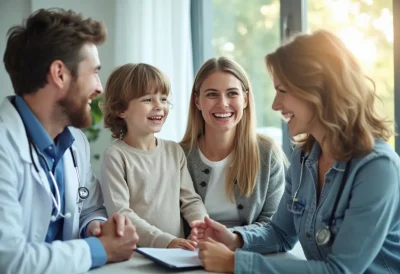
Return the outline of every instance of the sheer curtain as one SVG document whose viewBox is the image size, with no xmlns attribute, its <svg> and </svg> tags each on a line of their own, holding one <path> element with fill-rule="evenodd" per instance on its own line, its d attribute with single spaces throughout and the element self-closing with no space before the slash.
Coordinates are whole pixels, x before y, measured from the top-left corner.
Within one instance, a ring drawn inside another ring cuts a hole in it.
<svg viewBox="0 0 400 274">
<path fill-rule="evenodd" d="M 183 136 L 186 126 L 191 87 L 193 82 L 193 69 L 190 18 L 190 0 L 171 1 L 157 0 L 122 0 L 116 1 L 115 14 L 115 61 L 117 66 L 130 62 L 141 62 L 150 64 L 155 66 L 165 73 L 171 81 L 171 97 L 173 106 L 162 130 L 157 136 L 168 140 L 180 141 Z"/>
</svg>

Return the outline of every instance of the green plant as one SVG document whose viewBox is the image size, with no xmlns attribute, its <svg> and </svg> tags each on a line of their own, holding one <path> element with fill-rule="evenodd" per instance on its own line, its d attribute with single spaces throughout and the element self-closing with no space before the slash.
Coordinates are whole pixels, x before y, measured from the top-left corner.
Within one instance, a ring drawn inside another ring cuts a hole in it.
<svg viewBox="0 0 400 274">
<path fill-rule="evenodd" d="M 90 144 L 96 141 L 99 137 L 102 126 L 103 115 L 98 103 L 102 102 L 103 98 L 104 97 L 100 96 L 95 99 L 91 104 L 91 108 L 92 122 L 91 126 L 83 130 Z M 93 158 L 97 160 L 100 158 L 100 154 L 95 154 L 94 153 Z"/>
</svg>

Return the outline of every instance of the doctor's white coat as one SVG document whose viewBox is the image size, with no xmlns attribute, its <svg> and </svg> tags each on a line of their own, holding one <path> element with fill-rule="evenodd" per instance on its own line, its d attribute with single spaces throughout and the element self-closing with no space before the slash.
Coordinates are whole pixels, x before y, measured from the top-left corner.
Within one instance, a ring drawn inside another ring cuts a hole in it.
<svg viewBox="0 0 400 274">
<path fill-rule="evenodd" d="M 79 273 L 88 271 L 91 265 L 91 256 L 89 245 L 79 237 L 81 229 L 94 219 L 106 219 L 107 215 L 104 209 L 100 186 L 91 169 L 89 145 L 85 136 L 79 129 L 70 128 L 75 140 L 72 147 L 75 153 L 80 177 L 81 184 L 89 189 L 90 195 L 83 203 L 83 207 L 80 213 L 77 204 L 77 193 L 79 185 L 71 154 L 68 149 L 63 157 L 65 177 L 65 208 L 64 212 L 70 212 L 72 216 L 64 220 L 63 235 L 63 241 L 55 241 L 50 244 L 44 243 L 53 209 L 50 186 L 45 172 L 40 166 L 36 152 L 32 148 L 33 160 L 39 169 L 39 175 L 35 169 L 30 154 L 29 144 L 23 123 L 18 113 L 10 101 L 10 97 L 4 100 L 0 107 L 0 273 Z"/>
</svg>

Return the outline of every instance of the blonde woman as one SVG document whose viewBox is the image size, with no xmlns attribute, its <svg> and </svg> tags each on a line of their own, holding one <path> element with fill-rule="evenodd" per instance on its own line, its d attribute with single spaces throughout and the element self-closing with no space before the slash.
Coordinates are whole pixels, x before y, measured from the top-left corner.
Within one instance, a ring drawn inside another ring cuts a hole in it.
<svg viewBox="0 0 400 274">
<path fill-rule="evenodd" d="M 191 95 L 189 115 L 187 130 L 181 143 L 187 157 L 188 168 L 194 183 L 195 190 L 202 198 L 210 217 L 222 223 L 232 230 L 243 231 L 266 224 L 277 208 L 284 189 L 284 156 L 280 147 L 269 138 L 257 134 L 255 124 L 255 111 L 253 95 L 247 75 L 239 65 L 231 60 L 222 57 L 208 60 L 200 69 L 195 79 Z"/>
<path fill-rule="evenodd" d="M 193 236 L 206 241 L 200 242 L 200 256 L 207 270 L 219 272 L 256 273 L 398 273 L 400 264 L 400 158 L 386 142 L 393 133 L 391 123 L 379 116 L 375 109 L 375 88 L 371 80 L 365 76 L 359 64 L 340 39 L 327 31 L 319 30 L 310 35 L 300 35 L 265 58 L 275 85 L 276 95 L 272 107 L 286 118 L 291 136 L 307 134 L 298 140 L 298 146 L 292 155 L 291 164 L 286 177 L 286 188 L 278 210 L 268 225 L 246 232 L 231 233 L 220 224 L 207 218 L 205 223 L 199 223 L 197 228 L 205 229 L 205 234 L 198 234 Z M 268 258 L 259 254 L 287 251 L 291 249 L 299 239 L 308 261 Z"/>
</svg>

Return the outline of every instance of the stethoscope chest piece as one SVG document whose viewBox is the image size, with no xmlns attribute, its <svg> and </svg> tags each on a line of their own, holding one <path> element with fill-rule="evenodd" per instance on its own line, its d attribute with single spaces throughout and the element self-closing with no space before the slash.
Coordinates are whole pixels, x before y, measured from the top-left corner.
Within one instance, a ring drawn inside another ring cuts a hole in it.
<svg viewBox="0 0 400 274">
<path fill-rule="evenodd" d="M 331 232 L 329 227 L 327 226 L 317 231 L 316 235 L 316 239 L 315 239 L 317 244 L 320 245 L 325 245 L 329 243 L 331 239 Z"/>
<path fill-rule="evenodd" d="M 89 191 L 88 188 L 84 187 L 79 187 L 78 190 L 79 199 L 82 200 L 83 200 L 87 199 L 89 195 Z"/>
</svg>

